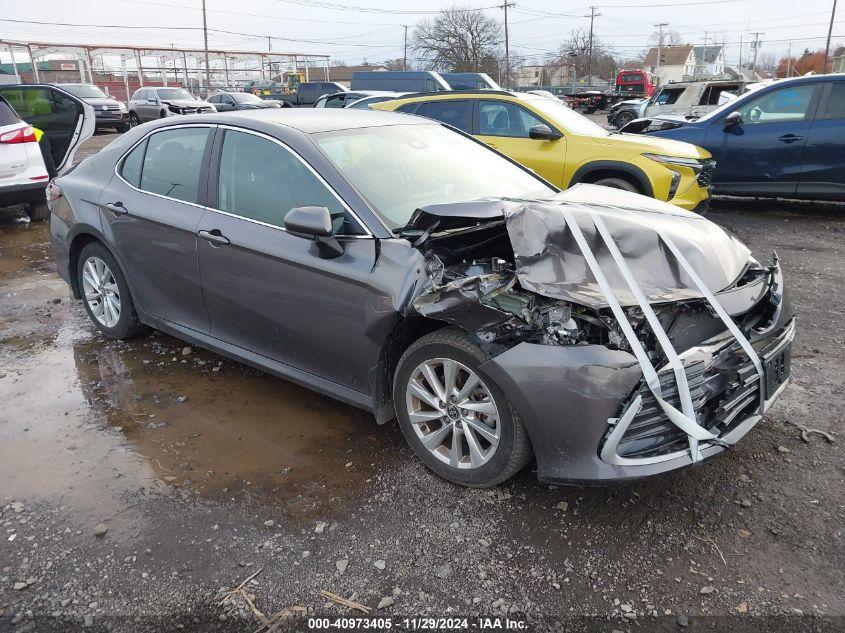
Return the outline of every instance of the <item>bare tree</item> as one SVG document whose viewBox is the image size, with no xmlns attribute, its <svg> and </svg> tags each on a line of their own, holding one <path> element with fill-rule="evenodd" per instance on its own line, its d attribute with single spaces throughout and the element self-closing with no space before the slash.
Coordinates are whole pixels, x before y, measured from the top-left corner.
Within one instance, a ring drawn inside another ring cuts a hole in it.
<svg viewBox="0 0 845 633">
<path fill-rule="evenodd" d="M 590 40 L 589 33 L 584 30 L 573 30 L 568 38 L 562 42 L 557 53 L 552 56 L 555 65 L 571 68 L 574 66 L 576 76 L 581 77 L 585 76 L 590 66 Z M 605 46 L 594 36 L 592 42 L 592 75 L 607 79 L 611 79 L 617 67 L 617 61 Z"/>
<path fill-rule="evenodd" d="M 778 65 L 778 58 L 772 53 L 767 51 L 758 54 L 757 61 L 757 67 L 755 70 L 762 73 L 770 73 L 774 74 Z"/>
<path fill-rule="evenodd" d="M 502 29 L 497 21 L 481 12 L 464 7 L 454 7 L 442 11 L 434 19 L 419 23 L 414 28 L 411 46 L 419 59 L 430 69 L 463 72 L 480 71 L 497 74 L 501 57 Z"/>
<path fill-rule="evenodd" d="M 653 32 L 649 39 L 649 45 L 653 47 L 662 47 L 681 44 L 681 39 L 679 33 L 671 29 L 667 29 L 665 30 L 658 30 Z"/>
</svg>

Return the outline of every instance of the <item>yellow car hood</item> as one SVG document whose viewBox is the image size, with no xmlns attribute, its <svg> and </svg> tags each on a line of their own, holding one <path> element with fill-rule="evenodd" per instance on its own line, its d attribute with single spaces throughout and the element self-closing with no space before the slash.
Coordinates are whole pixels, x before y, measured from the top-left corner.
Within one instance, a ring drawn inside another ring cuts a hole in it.
<svg viewBox="0 0 845 633">
<path fill-rule="evenodd" d="M 708 151 L 686 142 L 646 135 L 619 133 L 613 133 L 606 137 L 596 137 L 596 142 L 609 147 L 617 147 L 621 150 L 642 153 L 651 153 L 678 157 L 706 159 L 712 157 Z"/>
</svg>

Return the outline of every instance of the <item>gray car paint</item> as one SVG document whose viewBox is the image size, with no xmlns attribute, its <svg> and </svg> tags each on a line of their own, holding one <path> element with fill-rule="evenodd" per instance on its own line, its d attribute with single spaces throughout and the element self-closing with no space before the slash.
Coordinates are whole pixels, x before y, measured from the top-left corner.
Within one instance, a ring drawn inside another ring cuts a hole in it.
<svg viewBox="0 0 845 633">
<path fill-rule="evenodd" d="M 358 111 L 332 116 L 330 111 L 300 110 L 190 116 L 156 122 L 130 131 L 60 181 L 66 195 L 54 204 L 51 229 L 58 270 L 80 296 L 68 264 L 81 239 L 99 238 L 111 250 L 126 276 L 142 322 L 357 406 L 375 411 L 380 422 L 389 419 L 384 404 L 385 350 L 413 310 L 412 304 L 433 288 L 423 254 L 404 239 L 395 237 L 307 136 L 312 133 L 350 126 L 433 125 L 428 121 L 393 113 Z M 187 206 L 126 187 L 115 173 L 115 163 L 151 130 L 196 123 L 242 127 L 276 138 L 305 160 L 341 198 L 370 234 L 344 238 L 345 255 L 335 259 L 322 259 L 309 239 L 216 212 L 204 204 Z M 501 385 L 525 421 L 537 458 L 541 479 L 608 480 L 638 477 L 689 465 L 689 459 L 637 467 L 604 464 L 596 455 L 608 421 L 643 377 L 633 355 L 599 345 L 569 346 L 537 345 L 523 342 L 496 356 L 482 368 Z M 194 236 L 199 229 L 220 228 L 232 244 L 216 248 Z M 622 243 L 642 244 L 643 227 L 623 227 Z M 129 213 L 115 217 L 105 204 L 118 194 Z M 704 226 L 704 232 L 690 229 L 689 242 L 713 229 L 695 219 L 689 226 Z M 735 258 L 747 253 L 743 246 L 724 238 L 720 244 L 736 249 Z M 425 210 L 430 215 L 461 217 L 444 207 Z M 490 204 L 478 204 L 473 219 L 489 215 Z M 195 299 L 206 291 L 206 322 Z M 718 285 L 734 268 L 728 266 L 711 280 Z M 792 317 L 787 306 L 779 313 L 778 327 Z M 725 450 L 721 446 L 702 449 L 705 457 Z M 179 296 L 191 298 L 185 306 L 176 304 Z M 498 201 L 499 216 L 508 201 Z M 610 199 L 614 189 L 600 194 Z M 713 263 L 707 256 L 699 264 Z"/>
</svg>

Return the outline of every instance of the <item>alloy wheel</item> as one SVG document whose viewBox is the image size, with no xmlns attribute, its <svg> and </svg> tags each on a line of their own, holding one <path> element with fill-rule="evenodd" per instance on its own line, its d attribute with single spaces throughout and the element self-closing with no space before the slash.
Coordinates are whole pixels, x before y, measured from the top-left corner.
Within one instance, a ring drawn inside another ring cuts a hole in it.
<svg viewBox="0 0 845 633">
<path fill-rule="evenodd" d="M 120 318 L 121 310 L 120 291 L 113 273 L 102 259 L 92 256 L 87 259 L 83 265 L 82 278 L 83 291 L 85 299 L 95 319 L 104 327 L 111 328 L 117 324 Z"/>
<path fill-rule="evenodd" d="M 408 416 L 415 434 L 423 446 L 440 461 L 454 468 L 465 469 L 479 468 L 489 462 L 496 452 L 501 438 L 501 425 L 498 409 L 490 390 L 476 373 L 457 361 L 445 358 L 435 358 L 423 362 L 414 369 L 406 386 L 406 403 Z"/>
</svg>

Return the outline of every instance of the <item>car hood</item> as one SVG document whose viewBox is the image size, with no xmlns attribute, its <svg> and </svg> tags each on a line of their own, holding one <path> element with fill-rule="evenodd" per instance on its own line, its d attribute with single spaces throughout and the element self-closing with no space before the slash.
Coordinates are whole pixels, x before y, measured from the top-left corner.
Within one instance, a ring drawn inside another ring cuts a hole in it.
<svg viewBox="0 0 845 633">
<path fill-rule="evenodd" d="M 689 158 L 706 159 L 712 157 L 708 151 L 689 143 L 669 139 L 645 136 L 637 134 L 615 133 L 605 137 L 598 137 L 594 140 L 603 145 L 619 147 L 628 151 L 640 153 L 650 153 Z"/>
<path fill-rule="evenodd" d="M 94 107 L 95 110 L 104 105 L 119 105 L 121 102 L 111 98 L 86 98 L 82 100 Z"/>
<path fill-rule="evenodd" d="M 210 107 L 212 105 L 205 101 L 196 100 L 180 99 L 169 99 L 165 100 L 162 100 L 162 104 L 171 105 L 182 108 Z"/>
<path fill-rule="evenodd" d="M 604 244 L 598 226 L 605 226 L 649 302 L 658 303 L 698 299 L 703 296 L 695 283 L 678 263 L 667 244 L 669 239 L 687 260 L 710 291 L 716 293 L 732 285 L 745 272 L 750 256 L 749 249 L 720 227 L 699 215 L 641 195 L 600 186 L 581 184 L 548 198 L 530 201 L 498 199 L 430 206 L 417 210 L 408 227 L 431 231 L 436 239 L 437 232 L 502 220 L 513 250 L 517 278 L 522 287 L 537 294 L 595 308 L 607 307 L 609 301 L 591 270 L 568 222 L 574 221 L 583 235 L 616 298 L 626 307 L 639 304 L 612 255 Z"/>
</svg>

